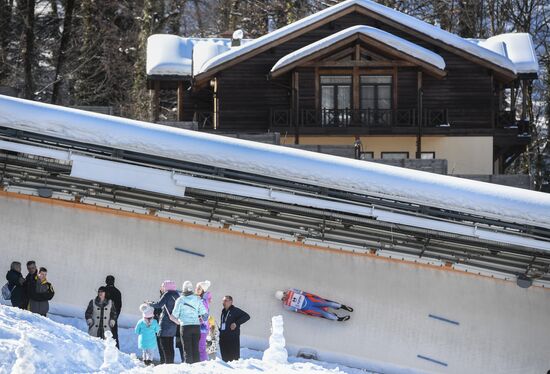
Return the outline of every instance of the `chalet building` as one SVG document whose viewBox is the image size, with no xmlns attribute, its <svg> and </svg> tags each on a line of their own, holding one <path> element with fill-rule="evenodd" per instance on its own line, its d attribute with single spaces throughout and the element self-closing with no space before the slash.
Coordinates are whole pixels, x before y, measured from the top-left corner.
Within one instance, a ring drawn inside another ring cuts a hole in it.
<svg viewBox="0 0 550 374">
<path fill-rule="evenodd" d="M 368 0 L 347 0 L 254 40 L 246 40 L 236 34 L 233 39 L 211 39 L 185 38 L 173 35 L 154 35 L 149 38 L 147 56 L 148 85 L 152 92 L 154 115 L 158 119 L 161 92 L 177 92 L 177 121 L 197 121 L 199 130 L 226 133 L 280 133 L 281 143 L 302 146 L 357 146 L 363 159 L 447 159 L 449 174 L 489 175 L 501 173 L 525 148 L 529 141 L 525 94 L 538 74 L 538 64 L 530 35 L 523 33 L 497 35 L 485 40 L 465 39 L 410 16 Z"/>
</svg>

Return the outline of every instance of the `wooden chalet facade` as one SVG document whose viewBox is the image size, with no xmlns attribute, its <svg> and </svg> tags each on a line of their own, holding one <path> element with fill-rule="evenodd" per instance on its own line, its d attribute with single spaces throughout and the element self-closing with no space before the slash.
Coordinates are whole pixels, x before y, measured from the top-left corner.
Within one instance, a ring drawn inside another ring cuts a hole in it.
<svg viewBox="0 0 550 374">
<path fill-rule="evenodd" d="M 444 158 L 448 150 L 457 157 L 466 156 L 462 163 L 469 164 L 468 154 L 479 159 L 479 150 L 472 151 L 471 147 L 483 148 L 484 170 L 472 169 L 471 174 L 496 174 L 522 152 L 529 141 L 527 111 L 515 112 L 516 104 L 536 76 L 536 72 L 519 73 L 508 65 L 502 64 L 492 55 L 476 55 L 476 50 L 467 50 L 448 43 L 461 38 L 440 30 L 448 39 L 430 33 L 435 27 L 419 30 L 395 17 L 376 11 L 381 6 L 366 0 L 350 0 L 339 4 L 339 9 L 322 14 L 294 27 L 290 25 L 285 32 L 276 31 L 241 47 L 241 52 L 225 51 L 188 77 L 149 75 L 149 87 L 153 92 L 154 106 L 158 106 L 159 91 L 166 89 L 178 89 L 178 121 L 198 121 L 200 131 L 253 133 L 278 132 L 292 144 L 352 144 L 357 135 L 363 140 L 363 151 L 368 157 L 381 158 L 385 153 L 408 158 Z M 342 33 L 343 38 L 334 38 L 337 33 Z M 282 62 L 282 68 L 273 68 Z"/>
</svg>

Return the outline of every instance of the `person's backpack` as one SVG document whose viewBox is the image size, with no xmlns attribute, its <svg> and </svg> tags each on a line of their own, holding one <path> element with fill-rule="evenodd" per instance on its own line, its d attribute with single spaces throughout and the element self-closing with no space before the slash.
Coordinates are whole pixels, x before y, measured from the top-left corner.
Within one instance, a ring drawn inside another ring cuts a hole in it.
<svg viewBox="0 0 550 374">
<path fill-rule="evenodd" d="M 2 288 L 1 290 L 2 296 L 4 300 L 10 300 L 11 298 L 11 296 L 12 290 L 10 290 L 9 285 L 9 283 L 6 283 Z"/>
</svg>

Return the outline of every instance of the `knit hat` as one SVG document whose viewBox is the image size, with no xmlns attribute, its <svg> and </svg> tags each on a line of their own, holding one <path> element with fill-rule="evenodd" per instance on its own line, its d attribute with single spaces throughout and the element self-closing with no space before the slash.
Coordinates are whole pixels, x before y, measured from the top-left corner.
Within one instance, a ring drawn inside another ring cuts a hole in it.
<svg viewBox="0 0 550 374">
<path fill-rule="evenodd" d="M 185 293 L 193 293 L 193 286 L 192 282 L 188 281 L 185 281 L 182 286 L 182 291 Z"/>
<path fill-rule="evenodd" d="M 162 283 L 162 287 L 163 287 L 165 291 L 175 291 L 177 287 L 175 282 L 170 280 L 166 280 Z"/>
<path fill-rule="evenodd" d="M 199 287 L 205 292 L 207 292 L 211 284 L 211 282 L 207 280 L 200 282 L 197 284 L 197 287 Z"/>
<path fill-rule="evenodd" d="M 154 308 L 153 308 L 147 304 L 141 304 L 139 308 L 142 313 L 143 318 L 152 318 L 154 315 Z"/>
<path fill-rule="evenodd" d="M 101 292 L 105 292 L 107 291 L 106 287 L 102 286 L 98 288 L 98 293 Z"/>
<path fill-rule="evenodd" d="M 284 292 L 279 290 L 275 292 L 275 296 L 278 300 L 282 300 L 284 296 Z"/>
</svg>

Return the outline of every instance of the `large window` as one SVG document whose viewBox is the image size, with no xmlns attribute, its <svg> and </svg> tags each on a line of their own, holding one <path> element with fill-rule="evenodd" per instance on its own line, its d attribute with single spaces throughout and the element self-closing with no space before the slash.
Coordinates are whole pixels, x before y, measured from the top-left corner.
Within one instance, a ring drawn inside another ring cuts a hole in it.
<svg viewBox="0 0 550 374">
<path fill-rule="evenodd" d="M 322 120 L 323 125 L 348 125 L 351 119 L 352 97 L 352 75 L 320 75 L 321 98 Z"/>
<path fill-rule="evenodd" d="M 378 75 L 362 75 L 360 78 L 360 106 L 362 119 L 368 121 L 369 124 L 384 125 L 391 125 L 392 94 L 392 76 Z"/>
</svg>

